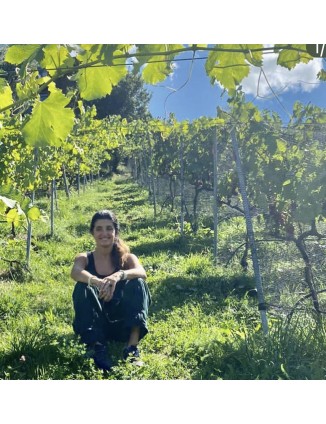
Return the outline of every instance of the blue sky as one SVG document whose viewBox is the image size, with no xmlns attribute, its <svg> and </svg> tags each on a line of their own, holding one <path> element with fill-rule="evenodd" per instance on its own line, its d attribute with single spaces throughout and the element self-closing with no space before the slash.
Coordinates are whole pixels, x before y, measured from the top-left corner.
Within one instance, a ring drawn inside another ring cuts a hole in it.
<svg viewBox="0 0 326 424">
<path fill-rule="evenodd" d="M 273 94 L 262 75 L 259 82 L 259 68 L 252 68 L 249 76 L 242 83 L 248 101 L 253 101 L 258 108 L 272 110 L 278 113 L 286 123 L 289 119 L 288 115 L 292 113 L 293 105 L 297 100 L 305 104 L 310 102 L 315 105 L 326 108 L 326 82 L 319 82 L 316 78 L 317 72 L 322 67 L 321 59 L 315 59 L 308 64 L 301 64 L 290 71 L 276 65 L 276 55 L 265 55 L 264 64 L 264 71 L 269 83 L 277 97 Z M 217 85 L 212 85 L 205 72 L 205 60 L 196 60 L 192 66 L 191 61 L 182 61 L 176 62 L 176 68 L 172 76 L 155 86 L 147 86 L 148 91 L 152 92 L 152 98 L 150 104 L 150 111 L 154 117 L 166 118 L 170 113 L 174 113 L 178 121 L 191 120 L 204 116 L 212 117 L 216 116 L 216 107 L 219 106 L 223 108 L 227 108 L 227 93 L 222 96 L 222 89 Z M 264 98 L 257 98 L 257 89 L 259 85 L 259 96 Z M 188 57 L 184 55 L 179 58 Z"/>
</svg>

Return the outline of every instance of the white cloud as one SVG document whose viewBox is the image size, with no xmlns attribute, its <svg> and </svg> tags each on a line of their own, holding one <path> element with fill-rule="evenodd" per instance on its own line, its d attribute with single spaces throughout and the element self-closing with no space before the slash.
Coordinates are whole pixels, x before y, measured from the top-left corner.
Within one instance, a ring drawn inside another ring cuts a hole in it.
<svg viewBox="0 0 326 424">
<path fill-rule="evenodd" d="M 299 91 L 310 92 L 317 87 L 320 82 L 317 78 L 317 74 L 320 70 L 322 68 L 321 59 L 315 59 L 306 64 L 301 63 L 291 70 L 282 67 L 277 65 L 277 54 L 269 54 L 264 57 L 263 67 L 268 83 L 267 82 L 264 75 L 261 71 L 260 68 L 252 67 L 249 76 L 244 79 L 241 84 L 243 91 L 247 94 L 258 95 L 261 97 L 268 97 L 273 95 L 269 84 L 276 94 L 281 94 L 287 91 Z"/>
<path fill-rule="evenodd" d="M 170 67 L 171 65 L 172 72 L 170 73 L 168 77 L 171 82 L 173 82 L 175 78 L 176 71 L 178 70 L 179 66 L 176 62 L 171 62 L 171 63 Z"/>
</svg>

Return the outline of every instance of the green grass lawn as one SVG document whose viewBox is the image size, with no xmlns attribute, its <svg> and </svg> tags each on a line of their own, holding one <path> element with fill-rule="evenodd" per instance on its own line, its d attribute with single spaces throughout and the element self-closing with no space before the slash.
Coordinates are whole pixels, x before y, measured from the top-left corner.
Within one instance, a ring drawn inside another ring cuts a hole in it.
<svg viewBox="0 0 326 424">
<path fill-rule="evenodd" d="M 281 314 L 269 316 L 269 336 L 262 334 L 256 300 L 245 293 L 254 285 L 252 275 L 244 275 L 236 263 L 227 267 L 222 263 L 214 267 L 211 249 L 212 238 L 209 232 L 199 232 L 197 236 L 187 234 L 181 239 L 173 215 L 165 211 L 154 220 L 153 209 L 148 200 L 148 193 L 136 185 L 126 175 L 116 175 L 111 180 L 96 182 L 79 196 L 75 192 L 69 200 L 60 192 L 55 219 L 55 235 L 50 237 L 49 222 L 39 222 L 34 225 L 30 272 L 18 267 L 8 272 L 8 262 L 0 261 L 0 379 L 52 379 L 61 380 L 76 379 L 149 380 L 193 379 L 197 380 L 226 379 L 324 379 L 326 370 L 326 351 L 323 319 L 317 320 L 310 314 L 295 315 L 289 324 Z M 73 310 L 71 297 L 74 283 L 69 276 L 74 257 L 79 252 L 93 249 L 93 242 L 89 230 L 89 223 L 94 211 L 104 208 L 115 211 L 121 223 L 121 237 L 130 245 L 132 252 L 138 255 L 148 274 L 148 282 L 153 300 L 150 310 L 149 325 L 150 332 L 140 345 L 145 366 L 137 367 L 121 362 L 122 343 L 112 343 L 109 348 L 116 366 L 108 376 L 95 368 L 91 360 L 85 357 L 85 350 L 72 331 Z M 6 238 L 8 230 L 3 224 L 0 251 L 0 257 L 24 262 L 25 230 L 21 227 L 15 240 Z M 236 218 L 223 224 L 219 241 L 221 251 L 229 249 L 230 240 L 243 236 L 244 224 Z M 39 205 L 47 209 L 49 202 L 40 198 Z"/>
</svg>

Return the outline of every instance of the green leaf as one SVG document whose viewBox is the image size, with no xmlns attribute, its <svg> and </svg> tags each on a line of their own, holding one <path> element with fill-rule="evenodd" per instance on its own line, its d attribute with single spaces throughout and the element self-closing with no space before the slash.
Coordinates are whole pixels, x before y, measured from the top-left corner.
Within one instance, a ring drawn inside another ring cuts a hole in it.
<svg viewBox="0 0 326 424">
<path fill-rule="evenodd" d="M 61 45 L 52 44 L 47 46 L 43 49 L 44 53 L 44 58 L 41 62 L 41 66 L 48 70 L 49 75 L 53 76 L 56 72 L 58 68 L 63 67 L 72 67 L 74 64 L 74 58 L 71 57 L 67 48 Z"/>
<path fill-rule="evenodd" d="M 61 146 L 72 129 L 74 122 L 74 114 L 72 110 L 64 107 L 68 104 L 69 99 L 64 96 L 61 91 L 55 88 L 55 86 L 50 84 L 49 88 L 50 94 L 48 98 L 43 102 L 37 101 L 32 113 L 31 117 L 23 127 L 22 132 L 23 135 L 27 144 L 34 146 L 44 146 L 48 145 L 55 146 Z"/>
<path fill-rule="evenodd" d="M 25 44 L 23 45 L 13 45 L 9 47 L 5 56 L 5 61 L 9 63 L 18 65 L 28 60 L 30 61 L 37 58 L 41 51 L 43 46 L 38 44 L 31 44 L 29 45 Z"/>
<path fill-rule="evenodd" d="M 286 152 L 287 149 L 286 142 L 280 139 L 278 139 L 277 141 L 276 139 L 277 149 L 278 151 L 284 153 L 282 152 Z"/>
<path fill-rule="evenodd" d="M 8 106 L 13 103 L 12 95 L 12 91 L 10 87 L 6 81 L 1 78 L 0 79 L 0 109 L 4 108 Z"/>
<path fill-rule="evenodd" d="M 142 72 L 142 76 L 145 82 L 149 84 L 155 84 L 166 79 L 167 76 L 172 73 L 173 70 L 170 64 L 172 62 L 167 62 L 167 60 L 172 61 L 176 54 L 165 54 L 168 52 L 182 49 L 184 45 L 176 44 L 171 45 L 161 44 L 148 44 L 144 45 L 137 45 L 138 51 L 136 54 L 138 63 L 134 65 L 135 72 L 139 71 L 140 67 L 146 64 Z M 162 55 L 158 55 L 156 54 L 162 51 Z M 142 55 L 137 57 L 137 53 Z"/>
<path fill-rule="evenodd" d="M 323 81 L 326 81 L 326 72 L 323 68 L 322 71 L 321 69 L 317 75 L 318 78 Z"/>
<path fill-rule="evenodd" d="M 23 213 L 15 208 L 13 209 L 12 209 L 6 214 L 6 218 L 8 223 L 12 223 L 17 226 L 21 223 L 20 222 L 21 218 L 25 215 Z"/>
<path fill-rule="evenodd" d="M 103 97 L 111 93 L 113 86 L 117 85 L 123 77 L 127 74 L 127 70 L 125 66 L 119 66 L 113 67 L 105 66 L 103 67 L 91 67 L 79 70 L 77 76 L 76 80 L 79 87 L 80 93 L 82 98 L 88 101 Z"/>
<path fill-rule="evenodd" d="M 162 62 L 159 62 L 155 63 L 147 63 L 142 73 L 142 76 L 144 80 L 147 84 L 155 84 L 161 81 L 164 81 L 168 75 L 172 72 L 172 69 L 168 63 Z M 157 60 L 164 60 L 164 56 L 159 56 L 154 59 Z"/>
<path fill-rule="evenodd" d="M 289 179 L 285 181 L 284 181 L 282 185 L 282 186 L 286 186 L 290 184 L 291 184 L 291 180 Z"/>
<path fill-rule="evenodd" d="M 286 378 L 290 379 L 290 377 L 287 372 L 284 366 L 284 364 L 280 364 L 282 365 L 280 367 L 282 372 L 286 377 Z"/>
<path fill-rule="evenodd" d="M 33 206 L 28 210 L 27 215 L 27 216 L 30 220 L 35 221 L 41 218 L 41 213 L 38 207 L 34 206 Z"/>
<path fill-rule="evenodd" d="M 263 63 L 263 54 L 262 50 L 254 51 L 252 50 L 262 49 L 264 45 L 260 44 L 246 44 L 241 46 L 244 48 L 249 50 L 249 53 L 245 53 L 245 57 L 248 62 L 257 67 L 261 67 Z"/>
<path fill-rule="evenodd" d="M 207 73 L 211 78 L 212 84 L 216 81 L 220 83 L 226 90 L 233 92 L 235 89 L 245 77 L 249 75 L 250 70 L 250 66 L 245 59 L 245 53 L 241 52 L 232 52 L 216 51 L 209 54 L 205 67 Z M 228 49 L 232 48 L 235 49 L 239 49 L 243 47 L 239 45 L 220 45 L 217 47 Z"/>
<path fill-rule="evenodd" d="M 313 59 L 306 51 L 300 52 L 300 51 L 284 49 L 280 51 L 277 61 L 277 64 L 290 70 L 294 68 L 297 64 L 301 63 L 307 63 Z M 292 45 L 292 47 L 304 50 L 306 49 L 306 45 Z"/>
<path fill-rule="evenodd" d="M 101 55 L 103 63 L 107 64 L 108 65 L 112 65 L 114 57 L 114 54 L 117 48 L 117 45 L 109 44 L 103 44 L 101 48 Z"/>
<path fill-rule="evenodd" d="M 81 63 L 85 64 L 89 62 L 99 60 L 99 56 L 101 55 L 102 44 L 83 44 L 79 45 L 80 49 L 78 53 L 77 58 Z"/>
</svg>

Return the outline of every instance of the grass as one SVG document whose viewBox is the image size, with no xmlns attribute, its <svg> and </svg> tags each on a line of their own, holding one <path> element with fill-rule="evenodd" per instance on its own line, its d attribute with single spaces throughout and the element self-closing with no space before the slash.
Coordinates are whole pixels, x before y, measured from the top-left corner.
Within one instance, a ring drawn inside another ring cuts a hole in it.
<svg viewBox="0 0 326 424">
<path fill-rule="evenodd" d="M 149 203 L 147 192 L 138 187 L 124 175 L 117 175 L 108 181 L 97 182 L 78 197 L 75 192 L 68 201 L 62 193 L 58 198 L 59 209 L 56 213 L 54 237 L 49 237 L 49 223 L 40 222 L 34 226 L 30 272 L 18 267 L 10 273 L 8 262 L 1 262 L 0 279 L 0 378 L 14 380 L 71 380 L 161 380 L 324 379 L 326 372 L 326 354 L 324 321 L 308 313 L 295 313 L 290 324 L 281 312 L 269 315 L 269 335 L 262 334 L 256 299 L 248 295 L 248 291 L 255 286 L 251 275 L 244 275 L 239 265 L 234 260 L 227 268 L 223 262 L 214 267 L 211 250 L 212 236 L 209 230 L 202 228 L 195 237 L 189 232 L 181 239 L 173 214 L 164 211 L 154 220 L 152 207 Z M 73 308 L 71 299 L 74 283 L 69 276 L 74 256 L 79 252 L 93 249 L 93 242 L 88 230 L 91 217 L 95 210 L 109 208 L 116 212 L 120 220 L 123 238 L 138 256 L 146 269 L 153 300 L 150 311 L 149 324 L 150 332 L 140 344 L 145 367 L 137 368 L 121 362 L 122 343 L 111 343 L 110 349 L 115 365 L 112 374 L 106 375 L 94 367 L 92 361 L 85 356 L 85 350 L 72 331 Z M 241 241 L 244 233 L 243 219 L 235 218 L 221 223 L 219 245 L 221 257 L 226 259 Z M 4 226 L 0 229 L 3 234 L 0 250 L 0 257 L 24 262 L 25 233 L 22 227 L 14 241 L 6 237 L 7 230 Z M 283 263 L 283 270 L 290 269 L 293 263 Z M 44 208 L 47 204 L 44 199 L 39 199 Z"/>
</svg>

